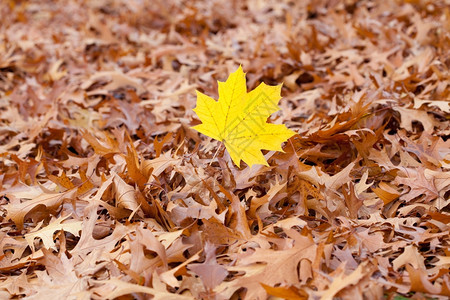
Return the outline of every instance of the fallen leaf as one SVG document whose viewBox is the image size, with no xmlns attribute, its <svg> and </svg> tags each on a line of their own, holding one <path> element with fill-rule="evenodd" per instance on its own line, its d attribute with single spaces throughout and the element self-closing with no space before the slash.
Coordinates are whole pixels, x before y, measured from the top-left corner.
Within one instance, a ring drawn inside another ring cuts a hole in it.
<svg viewBox="0 0 450 300">
<path fill-rule="evenodd" d="M 71 220 L 64 222 L 66 220 L 71 216 L 69 215 L 64 217 L 62 216 L 50 223 L 44 227 L 38 230 L 25 234 L 25 238 L 33 252 L 35 251 L 34 244 L 34 238 L 41 238 L 44 245 L 45 249 L 52 249 L 56 250 L 53 234 L 57 231 L 62 230 L 71 233 L 76 236 L 79 236 L 82 228 L 82 221 L 77 221 Z"/>
<path fill-rule="evenodd" d="M 228 276 L 228 271 L 221 265 L 217 264 L 215 250 L 216 252 L 216 248 L 211 244 L 207 242 L 204 247 L 205 255 L 205 260 L 203 263 L 199 264 L 194 263 L 189 265 L 188 268 L 191 270 L 201 278 L 203 283 L 207 289 L 212 290 L 224 280 Z"/>
<path fill-rule="evenodd" d="M 113 181 L 114 185 L 116 202 L 116 206 L 122 208 L 128 209 L 135 212 L 139 207 L 135 195 L 135 189 L 130 185 L 129 185 L 121 178 L 116 174 Z"/>
<path fill-rule="evenodd" d="M 347 275 L 343 273 L 343 269 L 341 268 L 337 270 L 338 272 L 327 289 L 323 292 L 317 294 L 320 294 L 322 300 L 331 300 L 342 290 L 347 287 L 351 285 L 355 285 L 365 276 L 373 272 L 373 268 L 369 264 L 368 262 L 364 262 L 359 265 L 356 270 Z"/>
<path fill-rule="evenodd" d="M 113 299 L 118 297 L 135 293 L 140 293 L 152 295 L 154 296 L 153 299 L 166 300 L 184 300 L 193 299 L 190 297 L 181 295 L 167 292 L 162 292 L 158 290 L 148 287 L 131 283 L 124 281 L 119 278 L 110 278 L 112 279 L 102 281 L 98 281 L 98 283 L 105 284 L 98 289 L 94 289 L 95 292 L 105 299 Z M 108 288 L 105 286 L 109 286 Z"/>
<path fill-rule="evenodd" d="M 8 204 L 7 209 L 8 212 L 6 218 L 12 220 L 19 228 L 23 228 L 23 223 L 27 217 L 28 217 L 32 214 L 34 210 L 43 209 L 54 209 L 58 207 L 65 199 L 71 199 L 76 194 L 76 190 L 74 189 L 65 192 L 59 193 L 47 193 L 43 192 L 36 197 L 30 195 L 30 198 L 26 198 L 29 196 L 23 195 L 23 202 L 18 203 L 19 200 L 15 202 Z M 11 198 L 14 196 L 10 196 Z"/>
<path fill-rule="evenodd" d="M 283 299 L 292 300 L 304 300 L 308 299 L 308 294 L 292 286 L 288 288 L 286 287 L 272 287 L 267 285 L 263 283 L 261 283 L 261 284 L 267 293 L 268 295 L 278 297 Z"/>
<path fill-rule="evenodd" d="M 398 256 L 393 262 L 393 266 L 394 270 L 398 270 L 401 267 L 409 263 L 410 264 L 415 268 L 418 269 L 425 269 L 424 259 L 425 261 L 425 259 L 420 253 L 414 245 L 409 245 L 404 248 L 404 249 L 403 253 Z"/>
<path fill-rule="evenodd" d="M 271 114 L 279 110 L 278 103 L 280 99 L 281 86 L 268 86 L 263 83 L 251 92 L 247 94 L 245 75 L 240 66 L 237 71 L 231 74 L 226 82 L 219 82 L 219 100 L 217 101 L 197 91 L 197 106 L 194 110 L 203 123 L 192 128 L 206 135 L 220 141 L 224 144 L 234 163 L 239 167 L 241 159 L 250 166 L 257 164 L 268 165 L 260 149 L 282 151 L 281 143 L 296 133 L 282 125 L 269 124 L 265 121 Z"/>
</svg>

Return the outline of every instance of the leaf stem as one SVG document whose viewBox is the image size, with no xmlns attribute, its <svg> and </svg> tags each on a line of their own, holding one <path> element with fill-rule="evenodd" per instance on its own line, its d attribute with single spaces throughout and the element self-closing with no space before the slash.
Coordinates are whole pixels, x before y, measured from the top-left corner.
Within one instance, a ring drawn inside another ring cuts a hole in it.
<svg viewBox="0 0 450 300">
<path fill-rule="evenodd" d="M 210 167 L 212 163 L 216 157 L 219 151 L 219 149 L 220 151 L 223 145 L 223 143 L 221 142 L 214 155 L 209 164 Z"/>
</svg>

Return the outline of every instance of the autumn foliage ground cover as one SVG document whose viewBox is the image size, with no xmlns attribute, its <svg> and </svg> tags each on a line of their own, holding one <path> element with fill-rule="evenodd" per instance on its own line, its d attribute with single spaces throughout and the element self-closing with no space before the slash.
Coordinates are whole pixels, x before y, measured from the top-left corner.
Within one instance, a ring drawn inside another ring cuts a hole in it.
<svg viewBox="0 0 450 300">
<path fill-rule="evenodd" d="M 315 299 L 446 298 L 450 296 L 449 204 L 450 168 L 449 114 L 450 22 L 449 2 L 444 0 L 348 1 L 319 0 L 307 1 L 183 1 L 179 0 L 145 1 L 108 0 L 90 1 L 5 1 L 0 1 L 0 298 L 55 299 L 264 299 L 268 298 Z M 283 83 L 279 111 L 271 115 L 268 122 L 285 125 L 296 134 L 283 144 L 283 151 L 263 151 L 269 165 L 237 166 L 221 143 L 191 129 L 201 123 L 194 111 L 197 90 L 217 100 L 218 80 L 223 81 L 241 65 L 246 74 L 249 92 L 263 82 L 272 86 Z"/>
</svg>

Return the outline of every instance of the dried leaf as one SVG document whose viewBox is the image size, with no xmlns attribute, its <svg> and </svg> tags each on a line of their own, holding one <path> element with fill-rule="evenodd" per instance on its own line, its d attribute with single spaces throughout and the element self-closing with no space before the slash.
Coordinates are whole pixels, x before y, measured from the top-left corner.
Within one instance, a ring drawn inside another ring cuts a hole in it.
<svg viewBox="0 0 450 300">
<path fill-rule="evenodd" d="M 221 265 L 217 264 L 215 250 L 216 252 L 216 248 L 211 244 L 207 243 L 204 248 L 206 258 L 204 262 L 200 264 L 190 264 L 189 269 L 199 276 L 206 288 L 212 290 L 224 280 L 228 276 L 228 271 Z"/>
<path fill-rule="evenodd" d="M 60 217 L 44 227 L 38 230 L 25 234 L 25 238 L 31 249 L 35 252 L 34 243 L 34 238 L 41 238 L 44 245 L 45 249 L 52 249 L 56 250 L 53 236 L 56 231 L 62 230 L 66 232 L 69 232 L 78 237 L 82 228 L 82 221 L 75 221 L 73 220 L 62 223 L 64 221 L 68 219 L 70 215 L 64 217 Z"/>
<path fill-rule="evenodd" d="M 135 189 L 131 186 L 126 183 L 116 174 L 113 181 L 114 185 L 116 201 L 116 206 L 122 208 L 128 209 L 132 211 L 135 211 L 139 206 L 136 199 L 135 194 Z"/>
</svg>

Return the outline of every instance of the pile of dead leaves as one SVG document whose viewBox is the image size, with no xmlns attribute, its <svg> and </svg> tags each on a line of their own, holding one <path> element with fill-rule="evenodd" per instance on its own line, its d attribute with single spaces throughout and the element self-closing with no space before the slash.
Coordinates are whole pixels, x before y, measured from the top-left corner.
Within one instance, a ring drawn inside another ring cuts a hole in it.
<svg viewBox="0 0 450 300">
<path fill-rule="evenodd" d="M 392 299 L 433 297 L 445 299 L 450 296 L 450 190 L 450 82 L 450 8 L 448 0 L 344 1 L 323 0 L 303 1 L 272 0 L 224 1 L 130 1 L 123 0 L 9 1 L 0 4 L 0 298 L 40 299 L 148 299 L 265 299 L 273 296 L 286 299 Z M 224 81 L 240 64 L 246 73 L 249 91 L 262 82 L 273 86 L 284 82 L 280 110 L 269 118 L 271 123 L 284 124 L 296 133 L 283 146 L 284 152 L 263 151 L 268 165 L 236 166 L 218 141 L 212 140 L 190 128 L 200 123 L 193 109 L 196 104 L 195 89 L 217 99 L 217 80 Z"/>
</svg>

